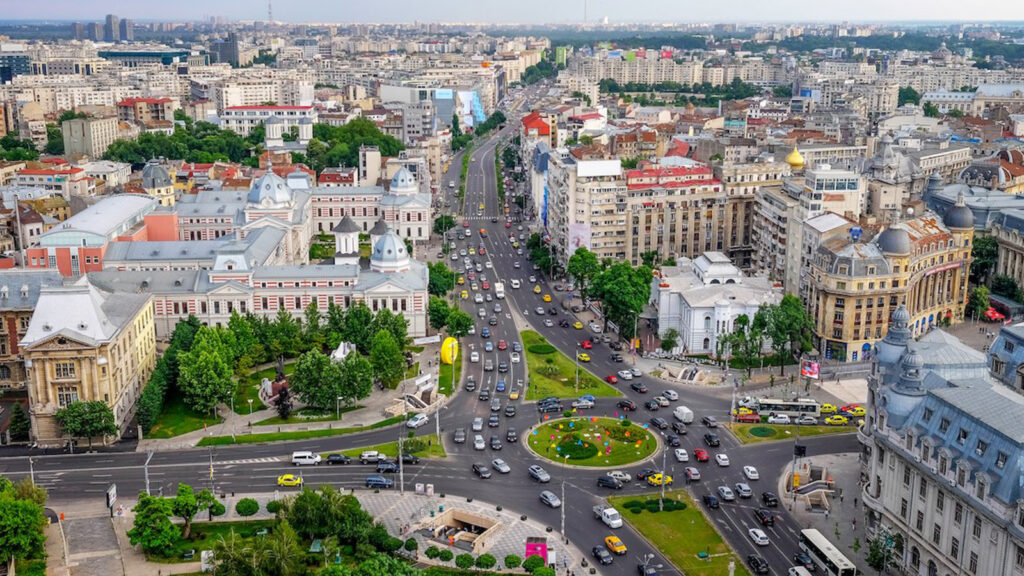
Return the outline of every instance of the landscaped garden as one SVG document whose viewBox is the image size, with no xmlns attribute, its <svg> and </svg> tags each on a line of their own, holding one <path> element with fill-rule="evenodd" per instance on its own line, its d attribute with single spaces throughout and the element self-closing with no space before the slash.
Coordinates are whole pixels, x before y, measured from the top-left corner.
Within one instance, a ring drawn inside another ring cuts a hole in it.
<svg viewBox="0 0 1024 576">
<path fill-rule="evenodd" d="M 361 405 L 354 405 L 350 406 L 342 406 L 337 410 L 329 410 L 325 411 L 313 408 L 301 408 L 292 412 L 287 420 L 283 419 L 278 415 L 253 423 L 254 426 L 262 426 L 292 424 L 298 424 L 310 422 L 317 422 L 334 421 L 338 420 L 338 414 L 345 415 L 343 414 L 363 408 L 365 407 Z"/>
<path fill-rule="evenodd" d="M 447 454 L 435 433 L 423 436 L 403 440 L 403 452 L 423 458 L 444 458 Z M 386 455 L 390 458 L 394 458 L 399 454 L 397 441 L 375 445 L 344 450 L 340 452 L 355 459 L 364 451 L 375 451 Z M 326 453 L 322 456 L 326 458 Z"/>
<path fill-rule="evenodd" d="M 550 396 L 566 398 L 589 394 L 600 397 L 621 395 L 619 391 L 602 381 L 586 370 L 586 364 L 581 362 L 579 366 L 579 385 L 576 389 L 576 365 L 574 360 L 567 357 L 550 344 L 544 337 L 534 331 L 527 330 L 520 333 L 523 343 L 528 369 L 529 379 L 526 400 L 536 400 Z"/>
<path fill-rule="evenodd" d="M 405 420 L 407 416 L 394 416 L 367 426 L 355 427 L 292 431 L 265 433 L 228 435 L 204 437 L 198 442 L 197 446 L 214 446 L 238 444 L 249 444 L 318 438 L 357 433 L 398 424 Z"/>
<path fill-rule="evenodd" d="M 798 435 L 804 437 L 834 434 L 841 434 L 852 433 L 857 430 L 852 426 L 806 425 L 783 425 L 760 423 L 734 423 L 730 422 L 723 425 L 729 428 L 742 443 L 747 444 L 794 439 Z"/>
<path fill-rule="evenodd" d="M 664 511 L 659 511 L 658 496 L 617 496 L 609 498 L 609 503 L 617 509 L 645 538 L 683 573 L 689 576 L 719 576 L 729 573 L 729 561 L 735 561 L 735 576 L 748 576 L 749 572 L 744 564 L 704 515 L 685 490 L 667 491 Z M 664 573 L 673 572 L 667 569 L 658 571 Z"/>
<path fill-rule="evenodd" d="M 528 446 L 540 456 L 553 461 L 577 466 L 614 467 L 634 463 L 648 458 L 657 450 L 658 442 L 651 432 L 646 429 L 646 425 L 638 425 L 625 419 L 578 416 L 570 418 L 558 418 L 539 425 L 529 432 Z"/>
<path fill-rule="evenodd" d="M 163 410 L 145 437 L 158 439 L 169 438 L 197 430 L 202 429 L 204 425 L 212 425 L 220 423 L 220 418 L 212 415 L 200 415 L 188 408 L 180 396 L 173 395 L 168 397 L 164 403 Z"/>
</svg>

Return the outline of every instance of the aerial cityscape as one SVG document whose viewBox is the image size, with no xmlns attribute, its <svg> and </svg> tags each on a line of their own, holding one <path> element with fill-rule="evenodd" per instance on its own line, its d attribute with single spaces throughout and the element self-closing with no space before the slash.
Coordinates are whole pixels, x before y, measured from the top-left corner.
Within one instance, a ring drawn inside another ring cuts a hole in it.
<svg viewBox="0 0 1024 576">
<path fill-rule="evenodd" d="M 543 2 L 294 2 L 53 0 L 44 4 L 4 2 L 0 22 L 0 576 L 488 576 L 752 576 L 1024 576 L 1024 5 L 1004 1 L 683 3 L 673 0 Z"/>
</svg>

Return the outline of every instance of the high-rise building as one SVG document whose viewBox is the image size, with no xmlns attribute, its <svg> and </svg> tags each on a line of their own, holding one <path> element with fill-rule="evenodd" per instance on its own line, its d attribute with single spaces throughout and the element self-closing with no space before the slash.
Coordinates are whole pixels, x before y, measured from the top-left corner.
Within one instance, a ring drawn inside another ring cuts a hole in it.
<svg viewBox="0 0 1024 576">
<path fill-rule="evenodd" d="M 106 17 L 104 27 L 104 34 L 103 38 L 105 41 L 116 42 L 120 41 L 120 33 L 119 20 L 118 16 L 109 13 Z"/>
<path fill-rule="evenodd" d="M 102 23 L 94 22 L 86 25 L 87 38 L 94 41 L 102 41 L 104 37 L 104 28 Z"/>
<path fill-rule="evenodd" d="M 119 25 L 120 39 L 126 41 L 134 41 L 134 21 L 126 18 L 121 20 Z"/>
<path fill-rule="evenodd" d="M 80 22 L 73 22 L 70 27 L 72 38 L 76 40 L 80 40 L 85 39 L 85 33 L 86 35 L 85 26 Z"/>
<path fill-rule="evenodd" d="M 106 118 L 77 118 L 63 121 L 61 128 L 65 144 L 65 153 L 69 155 L 81 154 L 94 158 L 101 157 L 109 146 L 118 136 L 118 119 L 114 117 Z"/>
</svg>

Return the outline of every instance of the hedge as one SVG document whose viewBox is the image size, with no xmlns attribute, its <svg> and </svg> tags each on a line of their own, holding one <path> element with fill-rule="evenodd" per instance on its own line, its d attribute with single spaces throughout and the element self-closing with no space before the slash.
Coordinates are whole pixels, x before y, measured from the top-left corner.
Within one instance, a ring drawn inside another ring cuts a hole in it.
<svg viewBox="0 0 1024 576">
<path fill-rule="evenodd" d="M 210 514 L 213 516 L 221 516 L 226 513 L 226 509 L 224 505 L 219 501 L 215 501 L 210 508 Z"/>
<path fill-rule="evenodd" d="M 236 503 L 235 510 L 240 516 L 247 517 L 256 514 L 259 510 L 259 504 L 254 499 L 248 498 L 243 498 Z"/>
<path fill-rule="evenodd" d="M 466 569 L 473 567 L 475 561 L 472 555 L 466 553 L 458 555 L 455 559 L 455 563 L 459 568 Z"/>
<path fill-rule="evenodd" d="M 549 344 L 533 344 L 527 348 L 529 352 L 540 355 L 547 355 L 555 353 L 557 350 L 555 347 Z"/>
<path fill-rule="evenodd" d="M 274 514 L 278 513 L 282 508 L 282 503 L 277 500 L 273 500 L 267 503 L 266 508 L 267 512 Z"/>
</svg>

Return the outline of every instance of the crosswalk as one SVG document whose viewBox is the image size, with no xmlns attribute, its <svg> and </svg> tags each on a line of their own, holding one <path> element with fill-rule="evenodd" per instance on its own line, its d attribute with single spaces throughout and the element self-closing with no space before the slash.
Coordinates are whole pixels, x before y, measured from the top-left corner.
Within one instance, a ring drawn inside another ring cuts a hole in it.
<svg viewBox="0 0 1024 576">
<path fill-rule="evenodd" d="M 220 461 L 219 461 L 214 464 L 219 465 L 251 464 L 263 463 L 281 462 L 285 459 L 282 457 L 263 457 L 261 458 L 256 458 Z"/>
</svg>

